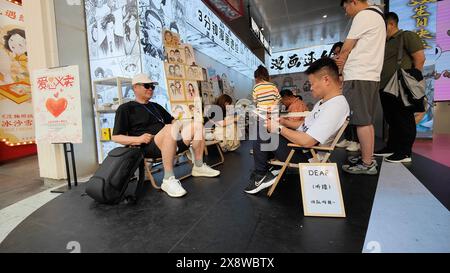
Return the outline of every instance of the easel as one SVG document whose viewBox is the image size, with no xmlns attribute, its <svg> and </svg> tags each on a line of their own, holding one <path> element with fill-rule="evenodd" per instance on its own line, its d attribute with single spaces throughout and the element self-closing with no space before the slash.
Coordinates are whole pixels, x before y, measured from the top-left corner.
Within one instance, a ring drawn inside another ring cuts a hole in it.
<svg viewBox="0 0 450 273">
<path fill-rule="evenodd" d="M 76 170 L 75 158 L 74 153 L 74 148 L 73 143 L 52 143 L 55 144 L 62 144 L 64 148 L 64 152 L 66 169 L 67 179 L 68 183 L 67 188 L 62 187 L 59 189 L 51 191 L 51 193 L 64 193 L 68 190 L 72 189 L 71 177 L 70 172 L 68 155 L 70 152 L 71 156 L 72 164 L 72 169 L 74 180 L 74 186 L 77 187 L 78 185 Z"/>
</svg>

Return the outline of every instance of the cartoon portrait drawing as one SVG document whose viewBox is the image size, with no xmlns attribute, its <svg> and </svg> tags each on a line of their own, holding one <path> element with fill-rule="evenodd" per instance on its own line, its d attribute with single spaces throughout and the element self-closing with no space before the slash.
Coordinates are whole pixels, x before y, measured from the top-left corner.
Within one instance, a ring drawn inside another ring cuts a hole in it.
<svg viewBox="0 0 450 273">
<path fill-rule="evenodd" d="M 193 81 L 187 81 L 185 82 L 186 100 L 191 101 L 195 100 L 193 99 L 199 96 L 198 86 L 197 82 Z"/>
</svg>

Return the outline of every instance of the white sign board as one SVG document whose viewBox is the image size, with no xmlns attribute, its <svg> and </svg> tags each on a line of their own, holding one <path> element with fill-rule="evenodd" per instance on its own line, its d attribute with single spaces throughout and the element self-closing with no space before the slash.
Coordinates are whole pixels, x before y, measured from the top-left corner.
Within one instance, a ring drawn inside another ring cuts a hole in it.
<svg viewBox="0 0 450 273">
<path fill-rule="evenodd" d="M 313 164 L 309 163 L 300 163 L 299 165 L 304 214 L 306 216 L 333 217 L 346 217 L 342 194 L 337 166 L 335 163 L 326 164 L 322 163 Z"/>
<path fill-rule="evenodd" d="M 82 143 L 82 122 L 81 109 L 80 86 L 79 70 L 78 66 L 67 66 L 58 68 L 37 70 L 32 73 L 32 90 L 35 118 L 36 138 L 37 142 L 50 143 Z"/>
<path fill-rule="evenodd" d="M 266 66 L 268 67 L 270 75 L 278 75 L 295 73 L 302 72 L 306 71 L 309 66 L 315 61 L 321 58 L 329 55 L 332 47 L 332 45 L 323 45 L 319 46 L 311 47 L 308 48 L 298 49 L 273 53 L 270 57 L 266 59 Z"/>
<path fill-rule="evenodd" d="M 187 42 L 191 44 L 198 50 L 216 60 L 252 78 L 253 71 L 262 63 L 252 52 L 227 26 L 221 19 L 200 0 L 184 0 L 186 8 L 186 22 L 194 29 L 196 33 L 188 33 Z"/>
</svg>

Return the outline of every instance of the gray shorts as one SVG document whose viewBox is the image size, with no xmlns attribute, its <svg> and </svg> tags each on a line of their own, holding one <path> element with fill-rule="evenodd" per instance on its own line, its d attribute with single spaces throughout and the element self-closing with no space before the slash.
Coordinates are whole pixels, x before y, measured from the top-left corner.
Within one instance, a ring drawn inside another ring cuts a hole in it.
<svg viewBox="0 0 450 273">
<path fill-rule="evenodd" d="M 379 95 L 379 82 L 371 81 L 365 81 L 353 80 L 351 81 L 344 81 L 343 88 L 343 94 L 346 98 L 349 104 L 351 113 L 350 124 L 358 126 L 362 126 L 373 125 L 375 122 L 375 114 L 377 106 L 380 100 Z"/>
</svg>

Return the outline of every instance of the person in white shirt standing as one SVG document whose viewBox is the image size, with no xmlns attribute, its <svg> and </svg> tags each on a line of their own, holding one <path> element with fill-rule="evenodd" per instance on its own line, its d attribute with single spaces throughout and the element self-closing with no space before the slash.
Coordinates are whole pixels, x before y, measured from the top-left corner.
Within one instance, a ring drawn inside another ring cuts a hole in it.
<svg viewBox="0 0 450 273">
<path fill-rule="evenodd" d="M 383 66 L 386 35 L 386 28 L 382 11 L 378 7 L 370 6 L 367 0 L 341 0 L 341 5 L 345 11 L 346 15 L 353 18 L 352 26 L 336 61 L 344 80 L 343 89 L 343 93 L 349 103 L 351 111 L 351 117 L 350 124 L 357 126 L 357 133 L 361 146 L 361 157 L 354 160 L 348 165 L 343 165 L 343 170 L 352 174 L 364 174 L 375 175 L 378 173 L 377 168 L 377 163 L 373 159 L 375 136 L 374 124 L 376 107 L 380 102 L 378 91 L 379 89 L 381 71 Z"/>
</svg>

